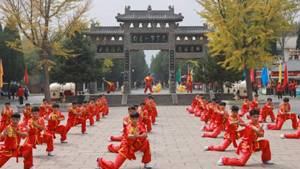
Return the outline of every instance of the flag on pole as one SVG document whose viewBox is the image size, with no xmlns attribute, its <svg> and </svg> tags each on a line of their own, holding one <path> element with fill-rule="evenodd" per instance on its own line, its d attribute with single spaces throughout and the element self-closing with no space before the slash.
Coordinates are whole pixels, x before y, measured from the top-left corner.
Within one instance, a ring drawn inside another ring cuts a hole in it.
<svg viewBox="0 0 300 169">
<path fill-rule="evenodd" d="M 281 83 L 282 81 L 282 64 L 280 62 L 279 67 L 279 71 L 278 82 Z"/>
<path fill-rule="evenodd" d="M 25 65 L 24 81 L 24 82 L 27 86 L 29 83 L 29 81 L 27 68 Z"/>
<path fill-rule="evenodd" d="M 283 85 L 286 86 L 288 85 L 288 72 L 287 65 L 285 62 L 284 69 L 284 78 Z"/>
<path fill-rule="evenodd" d="M 0 59 L 0 88 L 4 87 L 3 86 L 3 79 L 4 71 L 3 70 L 2 59 Z"/>
<path fill-rule="evenodd" d="M 267 67 L 265 67 L 262 69 L 261 76 L 262 84 L 265 86 L 267 86 L 269 82 L 269 72 Z"/>
<path fill-rule="evenodd" d="M 179 67 L 176 74 L 176 82 L 179 83 L 181 82 L 181 69 Z"/>
</svg>

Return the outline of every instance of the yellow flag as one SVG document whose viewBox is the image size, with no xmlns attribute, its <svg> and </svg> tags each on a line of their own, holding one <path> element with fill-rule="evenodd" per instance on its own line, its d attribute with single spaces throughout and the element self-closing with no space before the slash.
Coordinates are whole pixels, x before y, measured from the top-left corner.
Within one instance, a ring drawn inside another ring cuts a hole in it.
<svg viewBox="0 0 300 169">
<path fill-rule="evenodd" d="M 279 67 L 279 71 L 278 82 L 281 83 L 282 81 L 282 64 L 280 63 Z"/>
</svg>

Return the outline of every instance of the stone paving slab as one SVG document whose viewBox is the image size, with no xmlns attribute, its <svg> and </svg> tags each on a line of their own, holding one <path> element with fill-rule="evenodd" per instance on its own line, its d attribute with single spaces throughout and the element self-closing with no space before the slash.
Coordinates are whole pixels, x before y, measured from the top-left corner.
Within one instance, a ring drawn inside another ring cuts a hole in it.
<svg viewBox="0 0 300 169">
<path fill-rule="evenodd" d="M 222 156 L 236 156 L 232 146 L 225 152 L 207 152 L 203 151 L 203 147 L 210 144 L 219 144 L 222 140 L 222 136 L 216 139 L 207 139 L 201 138 L 203 124 L 199 119 L 192 116 L 185 112 L 185 106 L 163 106 L 158 108 L 159 111 L 158 124 L 153 127 L 153 131 L 149 137 L 151 145 L 152 155 L 152 164 L 155 169 L 236 169 L 242 167 L 220 167 L 216 165 L 217 160 Z M 109 117 L 103 119 L 94 126 L 87 129 L 88 134 L 84 135 L 80 134 L 80 127 L 72 128 L 68 136 L 68 144 L 60 144 L 58 139 L 55 140 L 55 144 L 54 157 L 46 157 L 45 146 L 39 146 L 34 152 L 34 164 L 35 169 L 96 169 L 96 157 L 103 156 L 107 159 L 112 160 L 116 155 L 107 152 L 107 146 L 110 142 L 108 140 L 111 135 L 118 135 L 122 126 L 122 118 L 126 113 L 126 107 L 111 108 Z M 242 168 L 249 169 L 263 169 L 267 168 L 274 169 L 296 169 L 300 168 L 300 140 L 280 140 L 279 135 L 285 132 L 294 132 L 290 129 L 291 125 L 289 121 L 282 131 L 266 131 L 266 138 L 271 141 L 271 147 L 274 165 L 270 166 L 261 164 L 260 153 L 255 153 L 250 159 L 247 166 Z M 144 166 L 141 163 L 141 154 L 137 153 L 137 161 L 126 161 L 122 168 L 125 169 L 140 169 Z M 17 165 L 14 157 L 2 168 L 11 169 L 23 169 L 22 158 Z"/>
</svg>

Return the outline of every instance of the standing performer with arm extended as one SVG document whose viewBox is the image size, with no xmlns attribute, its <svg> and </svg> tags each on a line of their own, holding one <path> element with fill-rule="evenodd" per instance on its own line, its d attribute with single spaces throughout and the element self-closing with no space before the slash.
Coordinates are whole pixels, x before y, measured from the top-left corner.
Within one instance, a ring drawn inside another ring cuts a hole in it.
<svg viewBox="0 0 300 169">
<path fill-rule="evenodd" d="M 153 91 L 152 90 L 152 86 L 153 78 L 150 73 L 145 77 L 144 82 L 145 82 L 145 86 L 144 93 L 146 94 L 148 89 L 149 89 L 151 94 Z"/>
</svg>

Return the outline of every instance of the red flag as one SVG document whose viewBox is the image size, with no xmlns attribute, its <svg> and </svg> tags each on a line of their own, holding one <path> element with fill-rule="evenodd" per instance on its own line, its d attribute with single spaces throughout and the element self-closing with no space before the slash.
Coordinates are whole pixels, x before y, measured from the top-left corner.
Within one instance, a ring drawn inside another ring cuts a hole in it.
<svg viewBox="0 0 300 169">
<path fill-rule="evenodd" d="M 254 69 L 252 69 L 254 68 L 250 69 L 250 76 L 251 82 L 254 82 L 255 80 L 254 73 Z"/>
<path fill-rule="evenodd" d="M 29 84 L 29 80 L 28 76 L 27 67 L 25 67 L 24 81 L 27 86 Z"/>
<path fill-rule="evenodd" d="M 287 65 L 285 62 L 284 69 L 284 78 L 283 85 L 286 86 L 287 86 L 288 82 L 288 74 Z"/>
</svg>

